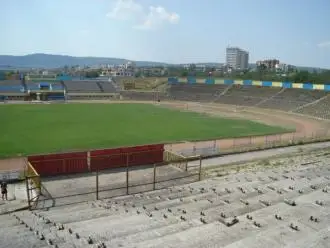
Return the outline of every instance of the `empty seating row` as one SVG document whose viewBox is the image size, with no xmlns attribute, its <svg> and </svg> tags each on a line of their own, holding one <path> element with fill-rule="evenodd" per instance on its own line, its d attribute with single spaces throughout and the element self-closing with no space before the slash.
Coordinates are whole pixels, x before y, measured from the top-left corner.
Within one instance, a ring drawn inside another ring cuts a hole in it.
<svg viewBox="0 0 330 248">
<path fill-rule="evenodd" d="M 45 241 L 54 246 L 63 247 L 88 247 L 94 244 L 98 247 L 188 247 L 256 247 L 255 239 L 264 247 L 298 247 L 297 242 L 305 242 L 311 246 L 317 241 L 319 245 L 329 234 L 326 230 L 330 229 L 330 200 L 328 196 L 330 192 L 330 169 L 327 163 L 305 165 L 299 168 L 275 167 L 261 171 L 248 171 L 210 179 L 185 185 L 154 191 L 129 195 L 93 202 L 52 208 L 48 210 L 25 211 L 14 213 L 14 221 L 18 220 L 28 230 L 32 229 L 31 236 L 43 237 Z M 317 247 L 328 247 L 328 241 L 322 246 Z M 312 240 L 305 239 L 308 235 Z M 9 228 L 7 232 L 13 234 Z"/>
<path fill-rule="evenodd" d="M 121 95 L 125 98 L 124 99 L 136 100 L 147 101 L 151 101 L 164 100 L 166 99 L 166 94 L 161 92 L 147 91 L 141 92 L 143 91 L 121 91 Z"/>
<path fill-rule="evenodd" d="M 212 101 L 225 90 L 228 86 L 229 85 L 222 85 L 218 84 L 216 85 L 194 84 L 174 84 L 176 85 L 171 85 L 169 89 L 169 93 L 174 100 L 192 101 L 196 101 L 205 102 Z"/>
<path fill-rule="evenodd" d="M 7 93 L 19 93 L 24 91 L 24 88 L 20 80 L 3 80 L 5 81 L 0 81 L 0 92 Z"/>
<path fill-rule="evenodd" d="M 80 93 L 78 92 L 95 93 L 101 93 L 101 90 L 96 81 L 66 81 L 65 83 L 67 92 L 75 92 Z"/>
<path fill-rule="evenodd" d="M 117 86 L 114 83 L 110 82 L 97 82 L 99 86 L 100 87 L 102 92 L 109 93 L 113 93 L 117 92 L 117 90 L 115 86 Z"/>
<path fill-rule="evenodd" d="M 323 97 L 327 94 L 327 93 L 328 92 L 315 90 L 315 91 L 310 90 L 298 89 L 285 89 L 279 94 L 273 97 L 259 105 L 259 107 L 277 109 L 286 111 L 293 110 L 299 107 L 317 100 Z"/>
<path fill-rule="evenodd" d="M 328 95 L 327 97 L 322 99 L 323 100 L 317 101 L 318 102 L 306 106 L 295 111 L 294 112 L 307 115 L 313 116 L 319 118 L 326 119 L 330 119 L 330 107 L 329 109 L 330 103 L 330 98 Z"/>
<path fill-rule="evenodd" d="M 282 88 L 272 87 L 264 87 L 254 86 L 234 85 L 227 91 L 226 95 L 237 96 L 246 96 L 263 98 L 267 98 L 272 96 L 278 93 L 281 89 Z"/>
<path fill-rule="evenodd" d="M 270 87 L 247 86 L 239 85 L 233 85 L 224 95 L 219 97 L 216 101 L 216 102 L 220 103 L 236 105 L 253 106 L 266 99 L 276 94 L 281 90 L 280 88 Z"/>
</svg>

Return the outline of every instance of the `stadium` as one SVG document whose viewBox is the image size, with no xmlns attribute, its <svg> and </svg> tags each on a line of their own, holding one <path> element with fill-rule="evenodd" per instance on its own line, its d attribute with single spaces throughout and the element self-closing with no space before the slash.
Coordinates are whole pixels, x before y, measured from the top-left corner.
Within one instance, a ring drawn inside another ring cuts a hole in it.
<svg viewBox="0 0 330 248">
<path fill-rule="evenodd" d="M 329 195 L 330 169 L 328 162 L 330 104 L 330 86 L 308 83 L 221 80 L 212 78 L 120 78 L 85 80 L 60 77 L 55 80 L 40 79 L 32 80 L 26 77 L 21 80 L 0 81 L 0 116 L 4 117 L 0 124 L 1 130 L 0 173 L 9 183 L 9 203 L 1 203 L 0 221 L 6 226 L 0 233 L 5 239 L 2 247 L 215 247 L 329 247 L 330 199 Z"/>
</svg>

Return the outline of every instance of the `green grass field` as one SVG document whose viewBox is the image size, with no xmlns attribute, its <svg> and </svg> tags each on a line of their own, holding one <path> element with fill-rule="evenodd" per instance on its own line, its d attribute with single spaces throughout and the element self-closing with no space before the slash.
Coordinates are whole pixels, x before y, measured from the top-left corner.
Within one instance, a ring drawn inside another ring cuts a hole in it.
<svg viewBox="0 0 330 248">
<path fill-rule="evenodd" d="M 228 119 L 212 117 L 196 113 L 179 111 L 146 104 L 53 104 L 49 105 L 0 105 L 0 157 L 4 157 L 31 154 L 100 148 L 180 141 L 203 140 L 217 138 L 222 138 L 279 133 L 289 131 L 280 127 L 273 127 L 250 121 Z"/>
</svg>

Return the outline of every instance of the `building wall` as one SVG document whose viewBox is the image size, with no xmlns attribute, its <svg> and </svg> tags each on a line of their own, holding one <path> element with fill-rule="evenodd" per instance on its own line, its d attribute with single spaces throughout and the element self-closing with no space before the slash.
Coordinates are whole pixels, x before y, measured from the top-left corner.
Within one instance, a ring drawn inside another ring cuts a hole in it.
<svg viewBox="0 0 330 248">
<path fill-rule="evenodd" d="M 248 69 L 249 53 L 237 47 L 228 47 L 226 50 L 226 64 L 233 68 L 234 69 L 239 69 L 241 70 Z"/>
</svg>

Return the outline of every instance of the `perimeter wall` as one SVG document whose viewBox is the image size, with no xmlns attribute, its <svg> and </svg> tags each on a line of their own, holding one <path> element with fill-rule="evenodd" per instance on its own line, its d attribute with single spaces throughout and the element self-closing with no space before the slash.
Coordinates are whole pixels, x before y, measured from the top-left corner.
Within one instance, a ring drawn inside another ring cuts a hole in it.
<svg viewBox="0 0 330 248">
<path fill-rule="evenodd" d="M 292 88 L 298 89 L 315 90 L 321 90 L 330 91 L 330 85 L 324 84 L 314 84 L 310 82 L 299 83 L 289 82 L 279 82 L 265 81 L 243 80 L 221 79 L 214 78 L 210 77 L 204 79 L 200 78 L 191 77 L 183 78 L 170 77 L 169 79 L 168 77 L 168 84 L 188 83 L 189 84 L 221 84 L 232 85 L 230 84 L 249 86 L 271 87 Z"/>
<path fill-rule="evenodd" d="M 40 176 L 54 176 L 68 174 L 82 173 L 99 170 L 103 170 L 124 167 L 145 165 L 163 162 L 164 144 L 156 144 L 154 145 L 149 145 L 130 147 L 126 147 L 110 149 L 104 149 L 82 152 L 75 152 L 55 154 L 37 155 L 29 156 L 28 160 L 33 166 Z"/>
</svg>

